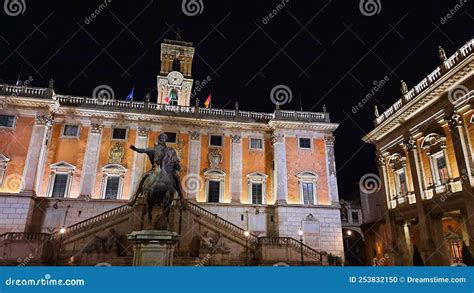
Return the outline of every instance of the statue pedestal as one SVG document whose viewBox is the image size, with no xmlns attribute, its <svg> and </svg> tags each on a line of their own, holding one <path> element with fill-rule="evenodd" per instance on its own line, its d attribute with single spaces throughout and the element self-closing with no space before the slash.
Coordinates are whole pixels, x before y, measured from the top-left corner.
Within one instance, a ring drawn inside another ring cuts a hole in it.
<svg viewBox="0 0 474 293">
<path fill-rule="evenodd" d="M 172 266 L 174 248 L 175 244 L 179 242 L 181 236 L 175 232 L 159 230 L 144 230 L 140 231 L 134 231 L 126 237 L 132 242 L 134 246 L 133 266 Z"/>
</svg>

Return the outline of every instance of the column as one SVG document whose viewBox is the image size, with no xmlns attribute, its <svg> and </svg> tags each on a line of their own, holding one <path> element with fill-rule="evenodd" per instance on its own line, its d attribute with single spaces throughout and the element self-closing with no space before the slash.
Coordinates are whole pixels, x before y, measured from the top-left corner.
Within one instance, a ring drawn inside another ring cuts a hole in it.
<svg viewBox="0 0 474 293">
<path fill-rule="evenodd" d="M 242 185 L 242 150 L 241 135 L 235 134 L 237 135 L 231 135 L 231 145 L 230 168 L 230 173 L 229 180 L 230 178 L 230 183 L 231 203 L 241 203 Z"/>
<path fill-rule="evenodd" d="M 335 139 L 334 136 L 326 136 L 324 137 L 326 148 L 326 166 L 328 182 L 328 189 L 330 197 L 331 204 L 335 204 L 339 202 L 336 173 L 335 159 L 334 150 L 334 143 Z"/>
<path fill-rule="evenodd" d="M 387 231 L 387 240 L 386 249 L 388 256 L 389 254 L 388 260 L 391 265 L 396 265 L 404 262 L 400 261 L 400 253 L 398 253 L 396 249 L 397 247 L 396 224 L 395 225 L 394 217 L 391 211 L 390 193 L 390 189 L 388 185 L 388 178 L 386 166 L 385 159 L 383 155 L 379 154 L 377 161 L 378 166 L 381 185 L 381 189 L 383 192 L 382 197 L 382 201 L 385 208 L 384 211 L 384 217 L 386 225 Z"/>
<path fill-rule="evenodd" d="M 99 124 L 94 123 L 90 125 L 90 129 L 87 142 L 81 179 L 80 186 L 80 196 L 84 196 L 87 198 L 91 198 L 94 189 L 97 170 L 98 159 L 100 150 L 101 140 L 102 135 L 101 135 L 103 126 Z"/>
<path fill-rule="evenodd" d="M 407 148 L 415 196 L 418 222 L 420 234 L 420 252 L 423 258 L 425 265 L 438 265 L 439 261 L 434 252 L 435 252 L 434 243 L 432 238 L 430 229 L 431 225 L 430 216 L 424 204 L 423 199 L 425 198 L 423 186 L 422 171 L 419 164 L 418 147 L 416 140 L 412 137 L 410 137 L 405 144 Z"/>
<path fill-rule="evenodd" d="M 36 189 L 38 178 L 42 169 L 41 166 L 41 160 L 42 156 L 46 150 L 47 146 L 46 145 L 48 127 L 52 125 L 52 120 L 50 116 L 37 116 L 33 127 L 31 136 L 26 160 L 20 189 L 22 192 L 26 192 L 36 194 L 37 190 Z"/>
<path fill-rule="evenodd" d="M 201 139 L 200 132 L 194 130 L 189 132 L 189 136 L 190 140 L 189 147 L 189 152 L 188 173 L 182 183 L 183 190 L 187 193 L 187 198 L 192 201 L 196 201 L 197 196 L 202 187 L 203 182 L 200 176 L 201 152 Z"/>
<path fill-rule="evenodd" d="M 129 192 L 129 197 L 130 199 L 137 189 L 139 183 L 144 172 L 146 161 L 148 158 L 148 156 L 144 154 L 139 154 L 135 152 L 134 153 L 133 163 L 132 170 L 131 183 L 132 185 Z M 136 140 L 134 145 L 138 148 L 148 148 L 148 135 L 151 129 L 144 127 L 137 127 L 137 133 Z"/>
<path fill-rule="evenodd" d="M 272 133 L 272 141 L 274 153 L 274 194 L 276 195 L 276 199 L 275 204 L 287 204 L 287 199 L 288 185 L 286 154 L 285 138 L 283 133 Z"/>
<path fill-rule="evenodd" d="M 474 196 L 472 186 L 472 178 L 470 166 L 468 159 L 468 155 L 467 146 L 464 139 L 462 117 L 459 113 L 455 112 L 449 116 L 448 124 L 450 129 L 457 165 L 461 179 L 462 187 L 462 196 L 464 197 L 466 217 L 464 225 L 469 236 L 470 249 L 473 254 L 474 252 L 474 230 L 474 218 L 470 216 L 474 214 Z"/>
<path fill-rule="evenodd" d="M 405 230 L 405 223 L 403 222 L 399 222 L 395 223 L 395 228 L 397 239 L 396 237 L 397 254 L 395 260 L 394 265 L 401 266 L 407 266 L 412 265 L 412 255 L 409 254 L 408 244 L 407 246 L 408 241 Z"/>
<path fill-rule="evenodd" d="M 449 247 L 445 238 L 445 234 L 443 230 L 442 219 L 442 214 L 431 214 L 431 225 L 433 233 L 433 238 L 435 245 L 435 250 L 436 256 L 439 261 L 439 265 L 448 266 L 451 264 L 451 260 L 450 256 Z"/>
</svg>

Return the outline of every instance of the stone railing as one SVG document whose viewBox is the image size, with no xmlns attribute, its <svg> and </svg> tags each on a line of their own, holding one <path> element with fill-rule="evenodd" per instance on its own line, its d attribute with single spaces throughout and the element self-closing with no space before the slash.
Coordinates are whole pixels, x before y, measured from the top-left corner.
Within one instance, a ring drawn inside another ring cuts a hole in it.
<svg viewBox="0 0 474 293">
<path fill-rule="evenodd" d="M 258 237 L 259 245 L 282 246 L 288 246 L 299 251 L 303 248 L 303 255 L 311 257 L 317 261 L 322 262 L 322 252 L 316 250 L 297 240 L 291 237 Z"/>
<path fill-rule="evenodd" d="M 19 86 L 3 84 L 1 85 L 0 86 L 0 94 L 4 95 L 17 96 L 35 97 L 40 98 L 46 98 L 47 96 L 47 90 L 46 88 L 42 88 L 26 86 Z"/>
<path fill-rule="evenodd" d="M 468 56 L 474 52 L 474 38 L 467 42 L 467 43 L 451 56 L 447 59 L 439 66 L 425 78 L 416 85 L 409 91 L 399 100 L 385 111 L 381 115 L 375 119 L 375 126 L 379 125 L 389 117 L 400 109 L 415 97 L 419 95 L 428 88 L 434 83 L 439 80 L 441 76 L 458 64 Z"/>
<path fill-rule="evenodd" d="M 45 233 L 39 233 L 19 232 L 8 232 L 0 235 L 0 242 L 9 241 L 46 241 L 50 239 L 51 234 Z"/>
<path fill-rule="evenodd" d="M 214 223 L 217 227 L 225 229 L 242 239 L 246 238 L 245 234 L 245 230 L 232 223 L 205 209 L 191 202 L 186 200 L 186 207 L 193 213 L 197 215 L 201 216 Z M 248 239 L 250 246 L 257 246 L 259 239 L 258 237 L 250 233 L 249 234 Z"/>
<path fill-rule="evenodd" d="M 124 214 L 129 213 L 133 211 L 133 207 L 125 204 L 90 218 L 67 227 L 65 227 L 65 232 L 62 237 L 65 238 L 75 235 L 83 230 L 92 226 L 96 226 L 101 223 L 110 220 L 110 218 L 115 216 Z M 59 231 L 51 234 L 51 239 L 58 239 L 60 235 Z"/>
</svg>

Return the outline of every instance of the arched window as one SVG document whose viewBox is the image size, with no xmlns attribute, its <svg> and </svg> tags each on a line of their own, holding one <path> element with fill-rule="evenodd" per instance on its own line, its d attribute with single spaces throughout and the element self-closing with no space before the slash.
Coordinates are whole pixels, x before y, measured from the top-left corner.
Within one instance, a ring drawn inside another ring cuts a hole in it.
<svg viewBox="0 0 474 293">
<path fill-rule="evenodd" d="M 269 176 L 259 172 L 254 172 L 247 175 L 248 186 L 249 202 L 251 204 L 265 204 L 266 186 L 266 181 L 268 177 Z"/>
<path fill-rule="evenodd" d="M 316 173 L 309 171 L 304 171 L 297 175 L 299 184 L 300 200 L 300 204 L 313 205 L 318 204 L 316 188 L 318 186 L 316 185 L 318 177 Z"/>
<path fill-rule="evenodd" d="M 106 199 L 121 199 L 122 195 L 123 183 L 125 174 L 127 170 L 126 168 L 119 164 L 107 164 L 102 169 L 103 174 L 102 183 L 101 198 Z"/>
<path fill-rule="evenodd" d="M 204 174 L 206 182 L 205 187 L 206 201 L 209 202 L 215 202 L 213 203 L 223 202 L 224 186 L 225 181 L 224 180 L 226 175 L 222 170 L 218 169 L 208 169 Z"/>
<path fill-rule="evenodd" d="M 421 146 L 426 152 L 430 159 L 430 164 L 433 184 L 437 186 L 442 185 L 449 183 L 451 177 L 451 173 L 448 158 L 446 147 L 446 138 L 439 135 L 435 133 L 431 133 L 424 138 L 422 142 Z"/>
<path fill-rule="evenodd" d="M 76 167 L 64 161 L 61 161 L 50 165 L 51 172 L 50 175 L 47 194 L 51 197 L 69 197 L 71 187 L 72 179 Z"/>
<path fill-rule="evenodd" d="M 169 95 L 170 100 L 169 104 L 172 105 L 178 105 L 178 91 L 175 89 L 171 89 Z"/>
</svg>

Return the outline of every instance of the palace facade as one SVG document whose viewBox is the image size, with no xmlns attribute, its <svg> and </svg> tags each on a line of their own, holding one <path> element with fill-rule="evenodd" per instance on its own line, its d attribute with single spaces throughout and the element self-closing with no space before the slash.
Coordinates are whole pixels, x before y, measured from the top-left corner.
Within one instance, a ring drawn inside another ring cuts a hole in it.
<svg viewBox="0 0 474 293">
<path fill-rule="evenodd" d="M 474 140 L 474 111 L 473 107 L 474 71 L 474 38 L 448 57 L 440 46 L 439 51 L 440 65 L 410 90 L 402 81 L 402 95 L 398 101 L 375 118 L 375 128 L 363 138 L 365 142 L 373 144 L 376 148 L 382 192 L 379 193 L 384 212 L 385 226 L 376 225 L 378 236 L 376 257 L 383 257 L 386 264 L 405 265 L 413 265 L 413 252 L 416 246 L 420 251 L 425 265 L 448 265 L 462 261 L 462 250 L 468 248 L 473 252 L 474 244 L 474 198 L 473 194 Z M 384 247 L 380 249 L 380 240 Z"/>
<path fill-rule="evenodd" d="M 242 243 L 243 231 L 250 232 L 252 239 L 269 244 L 290 245 L 296 248 L 301 229 L 305 248 L 305 256 L 321 252 L 343 256 L 339 199 L 336 180 L 333 131 L 337 128 L 337 124 L 330 122 L 328 112 L 312 112 L 290 111 L 277 108 L 273 113 L 262 113 L 232 109 L 205 108 L 194 104 L 192 70 L 194 48 L 190 42 L 166 40 L 161 44 L 161 68 L 157 80 L 157 101 L 127 101 L 111 99 L 101 91 L 92 97 L 81 97 L 56 93 L 52 81 L 48 88 L 26 86 L 0 85 L 0 229 L 6 240 L 15 232 L 19 240 L 28 235 L 55 233 L 63 226 L 66 230 L 65 237 L 79 226 L 105 230 L 105 218 L 129 211 L 125 204 L 136 189 L 142 174 L 151 168 L 146 155 L 133 152 L 129 147 L 133 145 L 139 148 L 152 147 L 160 132 L 168 135 L 167 145 L 176 149 L 181 162 L 180 178 L 185 197 L 201 215 L 195 222 L 212 215 L 204 225 L 210 231 L 226 237 L 226 241 Z M 75 250 L 74 241 L 70 239 L 70 250 Z M 227 237 L 231 231 L 238 238 Z"/>
</svg>

